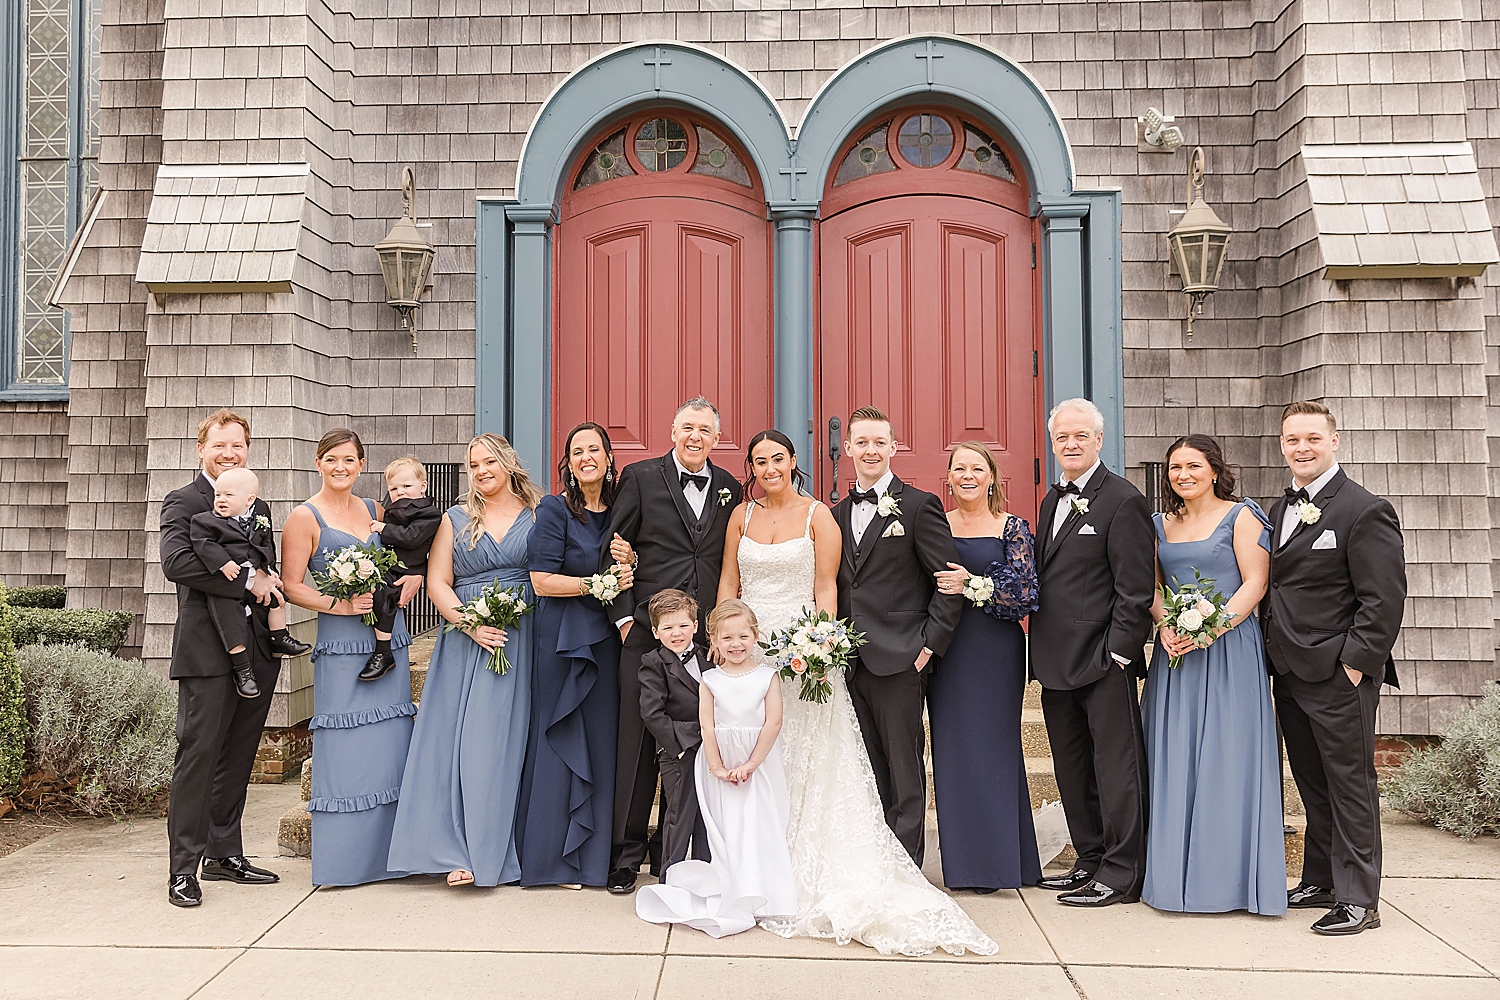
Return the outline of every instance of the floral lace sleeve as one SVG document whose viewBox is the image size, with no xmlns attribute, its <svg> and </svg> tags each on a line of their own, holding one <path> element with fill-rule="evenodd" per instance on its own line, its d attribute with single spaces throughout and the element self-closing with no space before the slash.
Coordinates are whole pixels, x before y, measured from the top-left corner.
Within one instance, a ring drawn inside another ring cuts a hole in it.
<svg viewBox="0 0 1500 1000">
<path fill-rule="evenodd" d="M 1004 621 L 1019 621 L 1037 610 L 1039 588 L 1034 555 L 1034 539 L 1029 525 L 1024 518 L 1013 516 L 1007 524 L 1002 535 L 1005 551 L 1005 560 L 991 563 L 987 571 L 995 585 L 993 601 L 984 609 L 993 616 Z"/>
</svg>

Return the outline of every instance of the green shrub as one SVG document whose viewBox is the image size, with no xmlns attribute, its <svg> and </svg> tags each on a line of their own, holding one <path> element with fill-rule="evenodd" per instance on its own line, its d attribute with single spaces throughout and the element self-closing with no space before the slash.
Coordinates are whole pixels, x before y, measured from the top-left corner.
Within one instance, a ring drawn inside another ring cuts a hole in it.
<svg viewBox="0 0 1500 1000">
<path fill-rule="evenodd" d="M 135 660 L 121 660 L 105 654 L 69 646 L 27 646 L 18 652 L 31 732 L 27 746 L 28 773 L 22 798 L 35 807 L 46 798 L 92 815 L 117 815 L 141 810 L 157 802 L 170 785 L 175 752 L 176 694 L 168 683 Z"/>
<path fill-rule="evenodd" d="M 1484 697 L 1455 717 L 1444 730 L 1442 745 L 1414 752 L 1388 777 L 1385 790 L 1393 807 L 1467 839 L 1483 835 L 1500 836 L 1500 685 L 1490 685 Z"/>
<path fill-rule="evenodd" d="M 10 614 L 6 607 L 6 589 L 0 584 L 0 799 L 12 796 L 17 791 L 23 772 L 27 725 L 20 671 L 9 625 Z"/>
<path fill-rule="evenodd" d="M 11 627 L 14 644 L 18 647 L 34 645 L 65 645 L 80 646 L 111 655 L 123 645 L 134 618 L 130 612 L 93 609 L 62 609 L 21 607 L 11 609 Z"/>
<path fill-rule="evenodd" d="M 66 604 L 67 587 L 63 586 L 41 585 L 10 588 L 7 591 L 7 602 L 11 607 L 46 608 L 62 609 Z"/>
</svg>

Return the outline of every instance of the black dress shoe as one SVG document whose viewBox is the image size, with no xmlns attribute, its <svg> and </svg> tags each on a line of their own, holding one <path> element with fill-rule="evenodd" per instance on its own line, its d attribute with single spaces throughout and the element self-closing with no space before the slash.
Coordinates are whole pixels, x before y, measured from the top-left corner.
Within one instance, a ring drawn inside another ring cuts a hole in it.
<svg viewBox="0 0 1500 1000">
<path fill-rule="evenodd" d="M 203 859 L 201 878 L 205 880 L 225 880 L 248 885 L 261 885 L 279 882 L 279 875 L 273 872 L 255 867 L 242 855 L 221 859 Z"/>
<path fill-rule="evenodd" d="M 1333 891 L 1314 885 L 1303 882 L 1288 893 L 1288 908 L 1320 908 L 1327 909 L 1335 906 L 1336 900 Z"/>
<path fill-rule="evenodd" d="M 606 887 L 609 892 L 615 894 L 629 894 L 634 890 L 638 876 L 637 871 L 624 867 L 613 869 L 608 877 Z"/>
<path fill-rule="evenodd" d="M 261 693 L 252 668 L 249 664 L 232 668 L 233 679 L 237 693 L 241 697 L 247 699 L 257 699 Z"/>
<path fill-rule="evenodd" d="M 1041 878 L 1036 885 L 1040 888 L 1056 891 L 1070 891 L 1082 888 L 1092 882 L 1094 877 L 1091 873 L 1075 867 L 1064 875 Z"/>
<path fill-rule="evenodd" d="M 298 640 L 289 635 L 273 636 L 269 642 L 270 649 L 277 657 L 290 657 L 302 655 L 311 649 L 312 645 Z"/>
<path fill-rule="evenodd" d="M 1094 880 L 1081 889 L 1059 895 L 1058 901 L 1066 905 L 1084 907 L 1104 907 L 1115 903 L 1128 901 L 1125 893 Z"/>
<path fill-rule="evenodd" d="M 998 888 L 973 888 L 968 890 L 977 895 L 987 895 L 992 894 L 998 891 Z"/>
<path fill-rule="evenodd" d="M 358 681 L 374 681 L 382 677 L 396 665 L 396 661 L 392 653 L 377 651 L 370 656 L 365 665 L 358 675 Z"/>
<path fill-rule="evenodd" d="M 197 880 L 194 875 L 172 875 L 169 880 L 168 900 L 172 905 L 180 907 L 195 907 L 201 905 L 201 890 Z"/>
<path fill-rule="evenodd" d="M 1378 909 L 1364 907 L 1343 903 L 1337 903 L 1321 918 L 1312 925 L 1312 930 L 1322 935 L 1339 936 L 1357 934 L 1367 929 L 1378 928 L 1381 924 Z"/>
</svg>

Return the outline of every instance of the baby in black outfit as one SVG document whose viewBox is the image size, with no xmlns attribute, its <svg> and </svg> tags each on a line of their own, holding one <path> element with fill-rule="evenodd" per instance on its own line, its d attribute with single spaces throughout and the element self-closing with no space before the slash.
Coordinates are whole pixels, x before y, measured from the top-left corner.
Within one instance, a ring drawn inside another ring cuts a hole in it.
<svg viewBox="0 0 1500 1000">
<path fill-rule="evenodd" d="M 390 645 L 401 594 L 400 580 L 407 577 L 425 577 L 430 549 L 443 516 L 433 499 L 427 496 L 428 484 L 425 465 L 415 457 L 405 456 L 390 463 L 384 473 L 388 495 L 383 521 L 372 521 L 371 530 L 379 533 L 384 547 L 394 551 L 401 563 L 387 577 L 386 584 L 373 593 L 376 622 L 376 648 L 358 677 L 366 681 L 379 679 L 396 664 Z"/>
</svg>

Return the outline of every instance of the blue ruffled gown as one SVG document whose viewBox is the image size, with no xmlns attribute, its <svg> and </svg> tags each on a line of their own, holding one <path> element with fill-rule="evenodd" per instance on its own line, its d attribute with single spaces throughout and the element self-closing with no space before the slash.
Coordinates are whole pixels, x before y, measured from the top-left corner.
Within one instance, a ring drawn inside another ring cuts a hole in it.
<svg viewBox="0 0 1500 1000">
<path fill-rule="evenodd" d="M 522 781 L 518 833 L 523 885 L 605 885 L 610 862 L 619 699 L 618 664 L 620 650 L 618 635 L 603 604 L 591 596 L 541 598 L 537 613 L 530 738 Z M 561 496 L 543 498 L 530 541 L 529 563 L 531 571 L 588 577 L 597 571 L 600 553 L 610 535 L 611 513 L 586 511 L 582 523 L 571 514 Z"/>
<path fill-rule="evenodd" d="M 1035 609 L 1038 590 L 1032 534 L 1025 519 L 1012 516 L 999 537 L 955 537 L 959 561 L 969 572 L 989 576 L 996 582 L 995 603 L 982 609 L 968 602 L 947 653 L 937 663 L 929 682 L 928 705 L 933 757 L 933 778 L 944 884 L 950 889 L 996 889 L 1035 885 L 1041 873 L 1021 739 L 1021 723 L 1026 676 L 1025 635 L 1018 621 Z"/>
<path fill-rule="evenodd" d="M 1282 803 L 1275 721 L 1260 626 L 1252 616 L 1205 649 L 1189 652 L 1175 670 L 1161 645 L 1155 648 L 1141 704 L 1149 772 L 1150 818 L 1143 900 L 1155 909 L 1180 912 L 1224 912 L 1238 910 L 1270 915 L 1286 913 L 1287 895 Z M 1215 581 L 1213 587 L 1229 598 L 1242 583 L 1233 543 L 1234 525 L 1242 508 L 1249 508 L 1265 525 L 1259 543 L 1269 550 L 1271 525 L 1252 499 L 1236 504 L 1206 540 L 1167 542 L 1161 514 L 1155 515 L 1159 562 L 1166 585 L 1194 580 L 1194 570 Z"/>
<path fill-rule="evenodd" d="M 502 676 L 486 668 L 490 654 L 460 630 L 441 633 L 432 654 L 403 779 L 404 793 L 389 851 L 391 867 L 434 875 L 462 869 L 472 872 L 477 885 L 488 886 L 516 882 L 521 872 L 514 833 L 521 773 L 525 757 L 532 682 L 533 611 L 508 631 L 505 653 L 513 666 Z M 473 549 L 468 548 L 467 534 L 470 518 L 460 505 L 447 511 L 454 534 L 453 555 L 454 590 L 460 602 L 467 603 L 494 581 L 505 587 L 521 586 L 528 604 L 535 601 L 526 566 L 527 543 L 534 521 L 529 511 L 519 515 L 500 542 L 484 531 Z"/>
<path fill-rule="evenodd" d="M 391 643 L 397 665 L 376 682 L 360 682 L 356 677 L 375 648 L 375 630 L 356 616 L 319 614 L 316 642 L 311 656 L 314 667 L 314 715 L 308 725 L 312 732 L 314 765 L 308 810 L 311 815 L 313 849 L 311 882 L 315 885 L 354 885 L 406 876 L 409 871 L 388 866 L 387 860 L 416 706 L 412 703 L 407 647 L 411 641 L 402 614 L 398 613 Z M 317 549 L 309 563 L 316 572 L 323 572 L 332 553 L 348 545 L 362 542 L 380 544 L 378 533 L 365 540 L 327 525 L 315 507 L 307 505 L 321 526 Z M 365 499 L 372 518 L 375 514 L 375 502 Z"/>
</svg>

